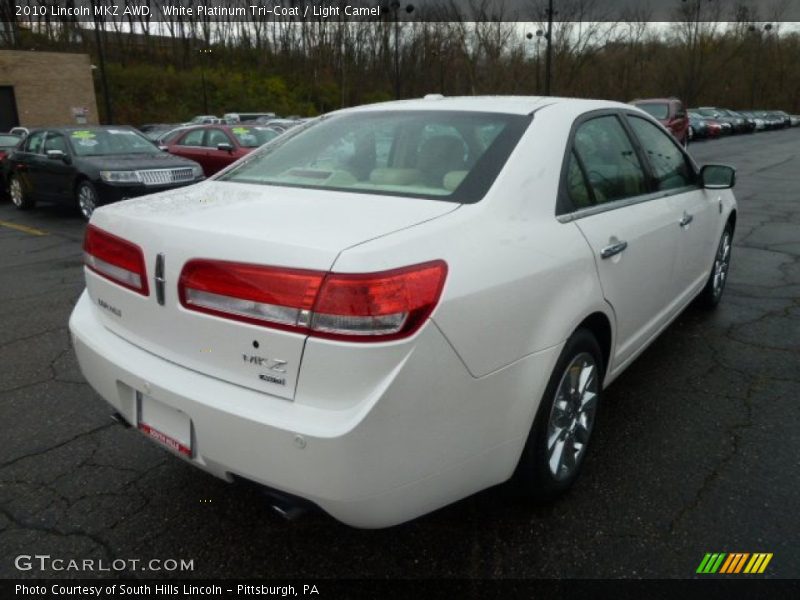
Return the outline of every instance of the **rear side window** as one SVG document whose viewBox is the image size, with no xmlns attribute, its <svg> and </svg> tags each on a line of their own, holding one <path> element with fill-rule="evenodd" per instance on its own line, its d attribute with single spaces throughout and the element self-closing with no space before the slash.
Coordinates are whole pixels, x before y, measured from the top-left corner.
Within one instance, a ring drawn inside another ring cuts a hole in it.
<svg viewBox="0 0 800 600">
<path fill-rule="evenodd" d="M 178 145 L 185 146 L 202 146 L 203 144 L 204 130 L 199 129 L 188 132 L 178 143 Z"/>
<path fill-rule="evenodd" d="M 642 103 L 640 104 L 636 104 L 637 107 L 643 110 L 655 118 L 663 121 L 669 117 L 669 103 Z"/>
<path fill-rule="evenodd" d="M 51 132 L 47 137 L 44 146 L 44 151 L 45 153 L 51 150 L 57 150 L 68 154 L 68 149 L 66 139 L 63 134 L 56 132 Z"/>
<path fill-rule="evenodd" d="M 41 131 L 31 134 L 27 139 L 25 145 L 25 150 L 30 153 L 38 154 L 42 153 L 42 147 L 45 135 L 45 131 Z"/>
<path fill-rule="evenodd" d="M 574 140 L 574 150 L 581 160 L 596 203 L 601 204 L 648 193 L 644 171 L 632 144 L 617 116 L 610 115 L 595 118 L 581 124 L 576 132 Z"/>
<path fill-rule="evenodd" d="M 695 181 L 694 171 L 690 166 L 686 157 L 673 140 L 671 136 L 644 119 L 631 116 L 629 120 L 631 126 L 639 140 L 649 163 L 655 180 L 657 190 L 669 190 L 692 185 Z"/>
<path fill-rule="evenodd" d="M 570 155 L 567 174 L 567 190 L 571 201 L 575 209 L 581 209 L 590 206 L 592 203 L 591 193 L 585 180 L 584 175 L 574 151 Z"/>
<path fill-rule="evenodd" d="M 225 133 L 221 130 L 217 129 L 212 129 L 207 131 L 205 146 L 215 148 L 220 144 L 229 144 L 231 143 L 229 139 Z"/>
</svg>

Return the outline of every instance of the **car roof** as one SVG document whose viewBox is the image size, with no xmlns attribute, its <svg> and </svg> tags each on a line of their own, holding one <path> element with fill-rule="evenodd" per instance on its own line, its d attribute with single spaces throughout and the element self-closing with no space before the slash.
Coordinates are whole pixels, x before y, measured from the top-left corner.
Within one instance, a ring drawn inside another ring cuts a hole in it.
<svg viewBox="0 0 800 600">
<path fill-rule="evenodd" d="M 483 112 L 526 115 L 545 106 L 560 105 L 568 105 L 574 108 L 586 111 L 595 109 L 610 108 L 630 108 L 630 105 L 619 102 L 602 100 L 553 97 L 527 96 L 481 96 L 447 97 L 436 96 L 422 99 L 399 100 L 343 109 L 329 114 L 347 114 L 357 112 L 366 112 L 396 110 L 429 110 Z"/>
</svg>

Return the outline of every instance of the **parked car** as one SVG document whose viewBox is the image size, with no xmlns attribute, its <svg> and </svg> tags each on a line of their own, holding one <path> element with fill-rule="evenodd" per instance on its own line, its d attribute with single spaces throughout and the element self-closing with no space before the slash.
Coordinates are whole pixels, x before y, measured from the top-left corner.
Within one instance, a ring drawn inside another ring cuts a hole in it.
<svg viewBox="0 0 800 600">
<path fill-rule="evenodd" d="M 770 130 L 785 128 L 785 124 L 783 118 L 777 116 L 770 111 L 760 110 L 754 112 L 756 115 L 765 121 L 766 128 Z"/>
<path fill-rule="evenodd" d="M 152 141 L 157 140 L 160 136 L 181 126 L 183 124 L 156 123 L 158 124 L 146 124 L 138 127 L 139 131 Z"/>
<path fill-rule="evenodd" d="M 705 127 L 705 137 L 714 138 L 719 137 L 723 132 L 723 123 L 714 119 L 702 115 L 693 111 L 689 111 L 688 116 L 689 114 L 690 121 L 697 123 L 697 128 Z"/>
<path fill-rule="evenodd" d="M 655 98 L 651 99 L 641 99 L 633 101 L 630 103 L 648 113 L 660 122 L 669 130 L 682 145 L 687 146 L 689 139 L 689 121 L 688 116 L 682 102 L 676 98 Z"/>
<path fill-rule="evenodd" d="M 738 111 L 742 114 L 747 118 L 752 120 L 754 124 L 754 131 L 760 131 L 766 129 L 766 123 L 764 119 L 757 116 L 755 112 L 751 111 Z"/>
<path fill-rule="evenodd" d="M 197 127 L 190 127 L 181 131 L 179 135 L 172 136 L 166 143 L 166 148 L 170 153 L 196 161 L 202 166 L 206 176 L 210 176 L 249 153 L 254 149 L 277 137 L 282 131 L 269 127 L 208 125 Z"/>
<path fill-rule="evenodd" d="M 800 126 L 800 115 L 790 115 L 791 124 L 793 127 L 798 126 Z"/>
<path fill-rule="evenodd" d="M 212 124 L 218 124 L 222 123 L 222 119 L 213 115 L 198 115 L 193 118 L 186 124 L 189 125 Z"/>
<path fill-rule="evenodd" d="M 131 127 L 90 127 L 82 126 L 32 130 L 24 142 L 9 155 L 9 192 L 14 206 L 23 210 L 31 208 L 39 201 L 74 204 L 85 218 L 89 219 L 96 207 L 125 199 L 194 183 L 203 179 L 202 169 L 197 163 L 162 152 L 149 140 Z"/>
<path fill-rule="evenodd" d="M 733 168 L 708 164 L 700 170 L 679 143 L 643 110 L 616 102 L 550 98 L 472 97 L 408 101 L 338 111 L 258 150 L 223 173 L 196 187 L 97 209 L 85 234 L 86 287 L 69 321 L 73 343 L 83 375 L 121 419 L 192 464 L 225 479 L 246 478 L 265 486 L 286 505 L 301 496 L 351 526 L 382 527 L 400 523 L 513 477 L 526 494 L 549 499 L 565 492 L 579 475 L 604 390 L 695 297 L 711 308 L 721 301 L 727 275 L 736 211 Z"/>
<path fill-rule="evenodd" d="M 694 116 L 691 112 L 688 115 L 689 120 L 688 137 L 690 141 L 711 137 L 708 125 L 704 119 Z"/>
<path fill-rule="evenodd" d="M 734 119 L 734 127 L 737 133 L 753 133 L 755 130 L 755 120 L 745 115 L 740 112 L 728 109 L 717 109 L 723 115 Z"/>
<path fill-rule="evenodd" d="M 700 107 L 702 108 L 690 109 L 690 112 L 694 112 L 708 119 L 712 119 L 720 124 L 721 128 L 721 134 L 726 135 L 736 133 L 736 126 L 737 120 L 732 117 L 726 116 L 714 107 Z"/>
<path fill-rule="evenodd" d="M 7 172 L 8 168 L 7 161 L 8 156 L 13 149 L 18 145 L 22 138 L 18 135 L 9 133 L 4 134 L 0 134 L 0 196 L 5 196 L 7 189 Z"/>
<path fill-rule="evenodd" d="M 784 111 L 777 110 L 775 111 L 771 111 L 771 114 L 777 119 L 781 120 L 785 129 L 792 126 L 791 118 L 789 114 Z"/>
<path fill-rule="evenodd" d="M 300 119 L 277 118 L 261 117 L 256 122 L 261 125 L 271 127 L 281 131 L 285 131 L 302 123 L 304 121 Z"/>
<path fill-rule="evenodd" d="M 273 112 L 250 112 L 248 113 L 226 113 L 222 119 L 225 124 L 250 123 L 262 118 L 268 118 L 266 119 L 276 118 L 276 114 Z"/>
</svg>

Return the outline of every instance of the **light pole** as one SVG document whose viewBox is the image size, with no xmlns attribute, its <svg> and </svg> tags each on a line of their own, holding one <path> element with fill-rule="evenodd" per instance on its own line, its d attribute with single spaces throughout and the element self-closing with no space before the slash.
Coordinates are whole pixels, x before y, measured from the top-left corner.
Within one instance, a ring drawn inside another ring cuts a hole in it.
<svg viewBox="0 0 800 600">
<path fill-rule="evenodd" d="M 393 0 L 389 6 L 394 14 L 394 75 L 395 99 L 400 99 L 401 81 L 400 71 L 399 50 L 399 11 L 401 7 L 401 4 L 399 0 Z M 405 11 L 410 15 L 414 10 L 414 6 L 410 4 L 405 6 Z"/>
<path fill-rule="evenodd" d="M 201 55 L 201 59 L 200 63 L 201 69 L 201 77 L 203 98 L 204 112 L 207 116 L 209 110 L 208 107 L 208 103 L 206 86 L 205 69 L 205 57 L 211 54 L 212 50 L 208 48 L 202 48 L 198 51 Z"/>
<path fill-rule="evenodd" d="M 103 93 L 107 124 L 113 124 L 114 120 L 112 105 L 106 72 L 103 46 L 100 31 L 99 21 L 95 18 L 94 23 L 95 39 L 97 47 L 98 59 L 100 71 L 100 75 Z"/>
<path fill-rule="evenodd" d="M 759 36 L 758 37 L 753 67 L 752 79 L 751 83 L 750 106 L 751 109 L 755 109 L 755 98 L 758 76 L 758 72 L 762 43 L 762 31 L 767 34 L 771 31 L 773 27 L 771 23 L 765 23 L 761 29 L 755 25 L 751 25 L 748 27 L 748 31 L 755 35 Z"/>
<path fill-rule="evenodd" d="M 540 29 L 535 32 L 536 37 L 535 54 L 535 92 L 538 96 L 540 92 L 540 46 L 541 40 L 544 35 L 544 31 Z M 527 39 L 530 40 L 535 36 L 530 32 L 526 34 Z"/>
<path fill-rule="evenodd" d="M 551 92 L 552 66 L 552 35 L 553 17 L 554 13 L 553 8 L 553 0 L 548 0 L 547 19 L 547 28 L 545 36 L 547 44 L 546 49 L 545 85 L 545 96 L 549 96 Z"/>
</svg>

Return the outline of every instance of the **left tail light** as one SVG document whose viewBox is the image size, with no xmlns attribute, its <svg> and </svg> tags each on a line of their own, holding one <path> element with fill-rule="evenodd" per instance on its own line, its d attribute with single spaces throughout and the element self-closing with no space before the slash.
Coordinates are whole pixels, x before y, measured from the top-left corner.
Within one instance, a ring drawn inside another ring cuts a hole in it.
<svg viewBox="0 0 800 600">
<path fill-rule="evenodd" d="M 89 224 L 86 229 L 84 240 L 84 262 L 87 267 L 101 276 L 119 285 L 145 296 L 150 295 L 147 281 L 144 257 L 142 250 L 139 246 Z"/>
<path fill-rule="evenodd" d="M 425 321 L 439 301 L 447 272 L 446 262 L 439 260 L 382 272 L 365 274 L 348 274 L 278 268 L 267 266 L 202 259 L 195 259 L 185 265 L 179 281 L 179 297 L 184 308 L 228 319 L 320 337 L 361 342 L 394 340 L 412 335 Z"/>
</svg>

